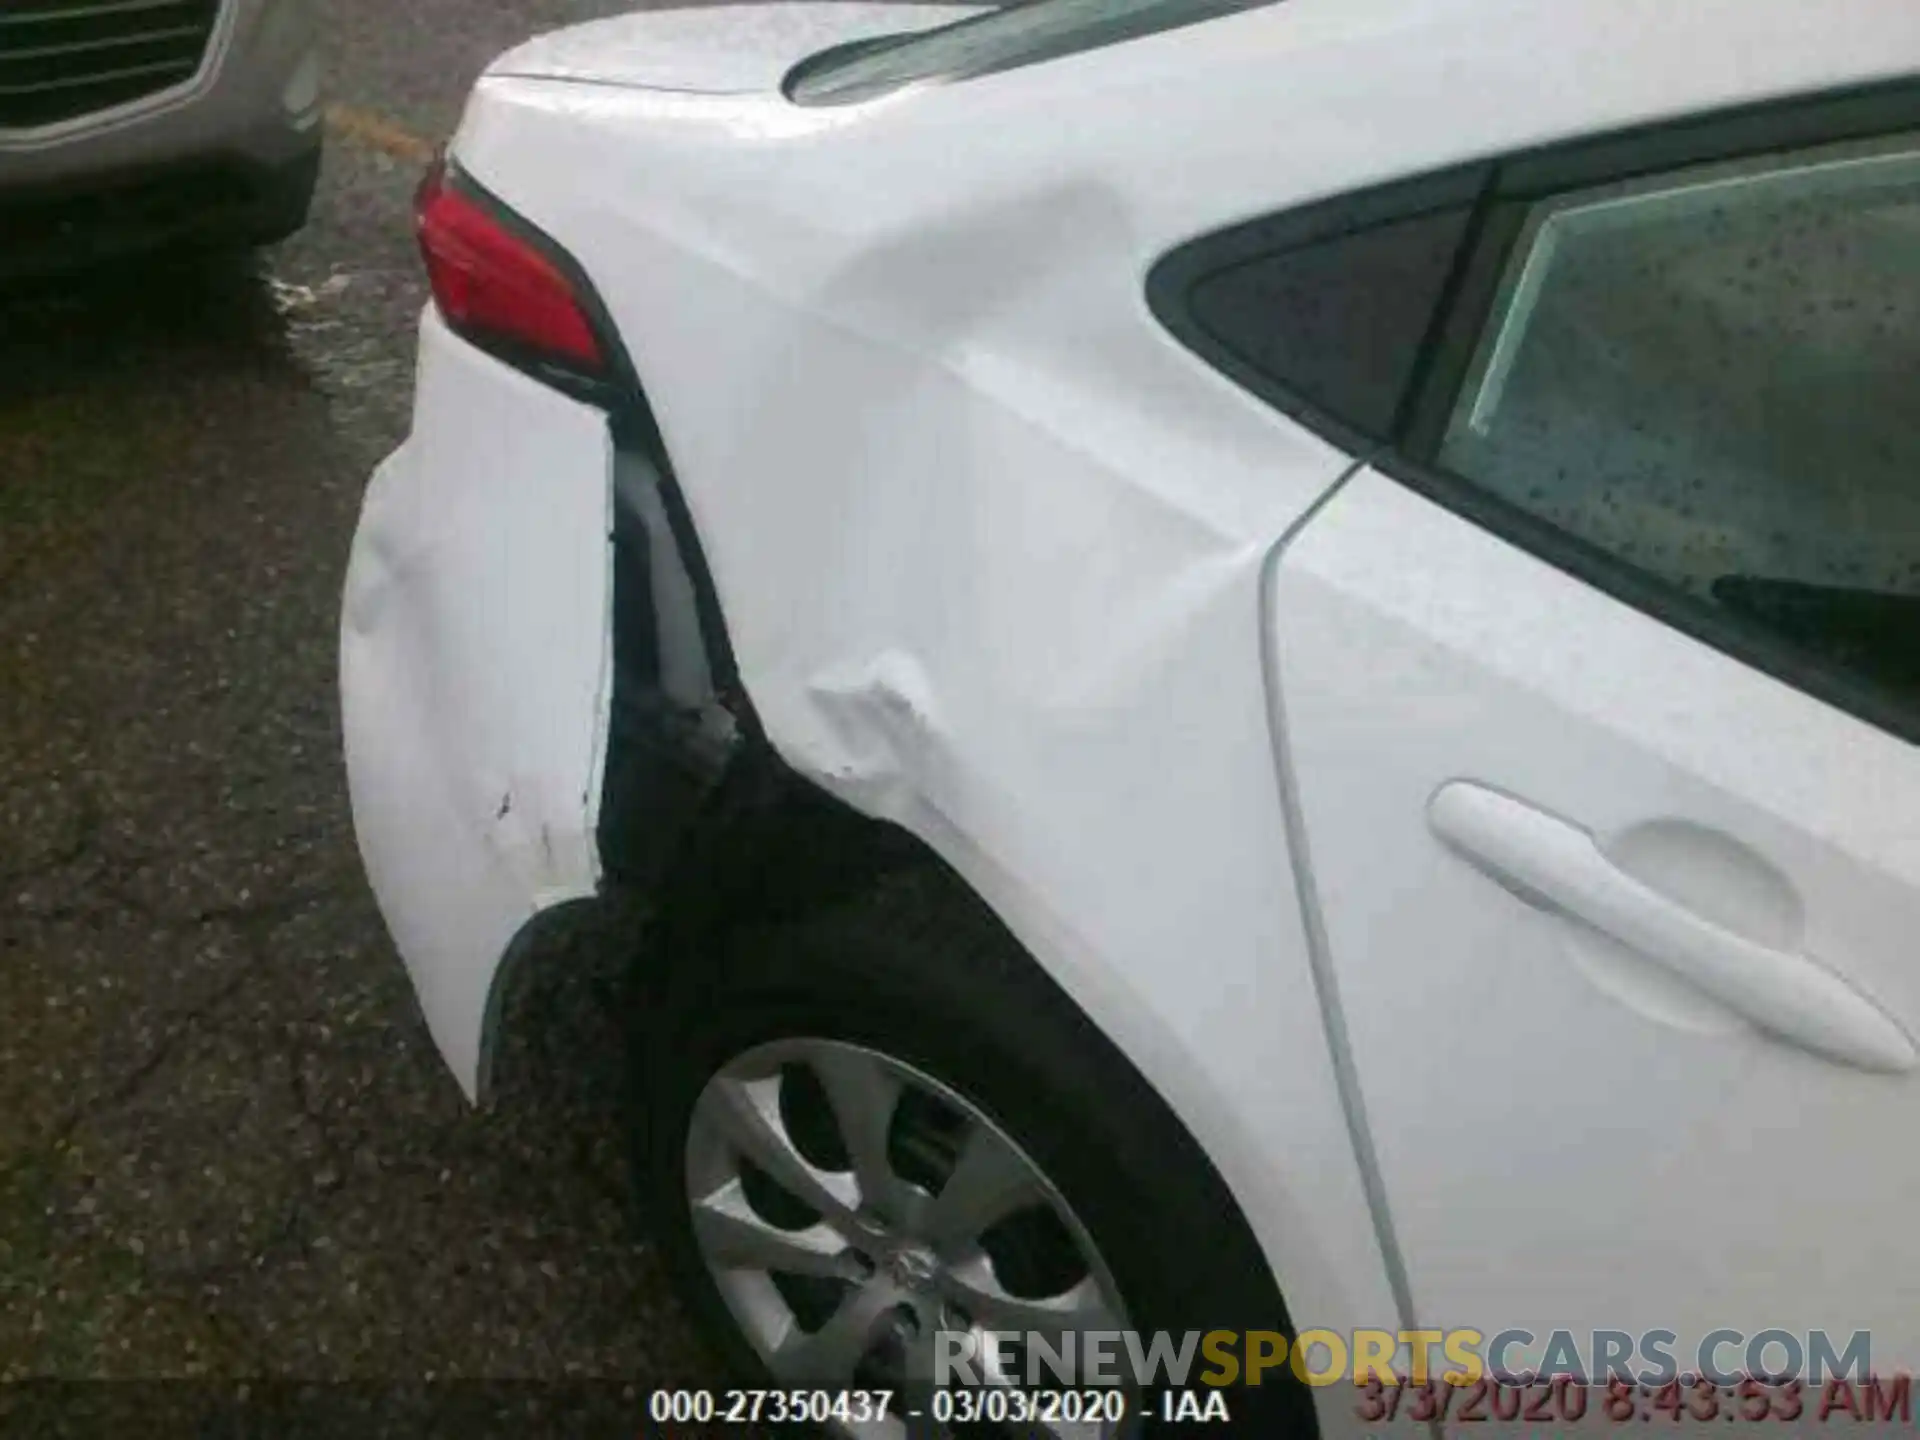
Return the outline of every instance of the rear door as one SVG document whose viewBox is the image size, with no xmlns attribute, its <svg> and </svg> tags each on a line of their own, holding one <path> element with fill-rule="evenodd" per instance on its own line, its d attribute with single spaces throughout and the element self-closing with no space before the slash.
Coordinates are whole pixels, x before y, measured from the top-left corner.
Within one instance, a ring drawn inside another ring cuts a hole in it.
<svg viewBox="0 0 1920 1440">
<path fill-rule="evenodd" d="M 1875 1369 L 1915 1361 L 1920 1326 L 1908 1276 L 1920 1269 L 1920 1145 L 1920 748 L 1920 135 L 1912 94 L 1827 102 L 1502 164 L 1479 197 L 1381 446 L 1281 553 L 1267 598 L 1276 726 L 1330 985 L 1357 1081 L 1353 1104 L 1422 1323 L 1496 1329 L 1674 1331 L 1682 1369 L 1713 1330 L 1871 1331 Z M 1725 1371 L 1757 1368 L 1737 1346 L 1717 1352 Z M 1775 1343 L 1758 1368 L 1793 1358 Z M 1541 1359 L 1517 1344 L 1510 1367 Z"/>
</svg>

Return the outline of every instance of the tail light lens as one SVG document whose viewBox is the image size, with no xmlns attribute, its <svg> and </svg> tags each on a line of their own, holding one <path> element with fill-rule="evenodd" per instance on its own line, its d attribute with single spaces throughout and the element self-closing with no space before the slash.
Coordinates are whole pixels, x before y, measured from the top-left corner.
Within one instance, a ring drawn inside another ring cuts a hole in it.
<svg viewBox="0 0 1920 1440">
<path fill-rule="evenodd" d="M 608 356 L 583 303 L 583 290 L 556 259 L 562 252 L 539 232 L 458 176 L 442 159 L 429 170 L 416 197 L 417 234 L 436 305 L 450 328 L 479 347 L 536 376 L 570 389 L 569 380 L 596 386 L 610 380 Z"/>
</svg>

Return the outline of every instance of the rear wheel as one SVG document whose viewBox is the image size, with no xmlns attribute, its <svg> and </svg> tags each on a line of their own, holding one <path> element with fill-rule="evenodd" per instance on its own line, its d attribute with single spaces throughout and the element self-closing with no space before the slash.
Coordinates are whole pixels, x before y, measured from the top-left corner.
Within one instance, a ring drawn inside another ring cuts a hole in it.
<svg viewBox="0 0 1920 1440">
<path fill-rule="evenodd" d="M 942 873 L 913 873 L 832 912 L 720 936 L 705 955 L 684 958 L 635 1036 L 646 1129 L 642 1181 L 674 1279 L 711 1339 L 742 1376 L 788 1388 L 909 1388 L 939 1380 L 941 1358 L 970 1361 L 958 1378 L 991 1376 L 983 1331 L 1031 1333 L 1058 1355 L 1067 1332 L 1290 1330 L 1261 1253 L 1212 1167 L 1154 1092 L 1039 972 L 985 910 Z M 1135 1434 L 1152 1392 L 1125 1389 L 1129 1422 L 1116 1425 L 1110 1400 L 1073 1424 L 947 1426 L 934 1419 L 829 1427 L 864 1436 Z M 1271 1379 L 1229 1399 L 1245 1434 L 1315 1434 L 1305 1387 Z M 1014 1380 L 1061 1389 L 1044 1361 L 1013 1347 Z"/>
</svg>

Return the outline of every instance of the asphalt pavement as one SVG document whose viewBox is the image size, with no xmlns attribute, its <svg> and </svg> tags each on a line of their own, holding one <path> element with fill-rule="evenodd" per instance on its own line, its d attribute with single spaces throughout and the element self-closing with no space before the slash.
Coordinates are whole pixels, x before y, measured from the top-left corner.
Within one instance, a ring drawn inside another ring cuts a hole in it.
<svg viewBox="0 0 1920 1440">
<path fill-rule="evenodd" d="M 415 321 L 425 294 L 407 222 L 421 157 L 449 133 L 470 80 L 493 54 L 539 28 L 630 7 L 604 0 L 319 0 L 328 20 L 332 135 L 313 225 L 253 265 L 157 271 L 141 266 L 0 300 L 0 1381 L 175 1380 L 172 1395 L 211 1395 L 217 1380 L 363 1381 L 378 1387 L 465 1379 L 685 1383 L 708 1371 L 633 1224 L 617 1136 L 617 1044 L 606 1009 L 613 946 L 583 935 L 542 990 L 523 998 L 505 1097 L 494 1112 L 471 1112 L 433 1050 L 361 874 L 346 807 L 334 692 L 337 600 L 365 476 L 406 429 Z M 21 1392 L 0 1392 L 0 1429 L 6 1422 Z"/>
</svg>

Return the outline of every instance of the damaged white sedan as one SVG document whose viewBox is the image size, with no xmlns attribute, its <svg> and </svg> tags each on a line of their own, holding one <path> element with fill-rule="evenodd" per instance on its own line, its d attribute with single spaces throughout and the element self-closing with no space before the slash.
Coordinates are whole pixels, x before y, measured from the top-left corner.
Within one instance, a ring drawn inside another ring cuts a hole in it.
<svg viewBox="0 0 1920 1440">
<path fill-rule="evenodd" d="M 718 1348 L 750 1379 L 851 1387 L 926 1380 L 959 1353 L 1025 1380 L 1040 1339 L 1093 1332 L 1626 1331 L 1870 1330 L 1881 1370 L 1920 1358 L 1920 1314 L 1896 1282 L 1920 1260 L 1915 1027 L 1920 1021 L 1920 546 L 1920 11 L 1894 0 L 1283 0 L 1041 0 L 997 11 L 881 3 L 726 6 L 638 14 L 546 36 L 494 64 L 418 203 L 429 277 L 412 435 L 370 485 L 344 600 L 341 686 L 354 815 L 369 873 L 436 1040 L 470 1096 L 485 1095 L 506 965 L 560 902 L 633 894 L 652 904 L 634 949 L 638 1167 L 674 1277 Z M 1354 1378 L 1324 1338 L 1233 1398 L 1251 1434 L 1354 1424 Z M 904 1434 L 919 1421 L 840 1414 L 852 1433 Z"/>
</svg>

